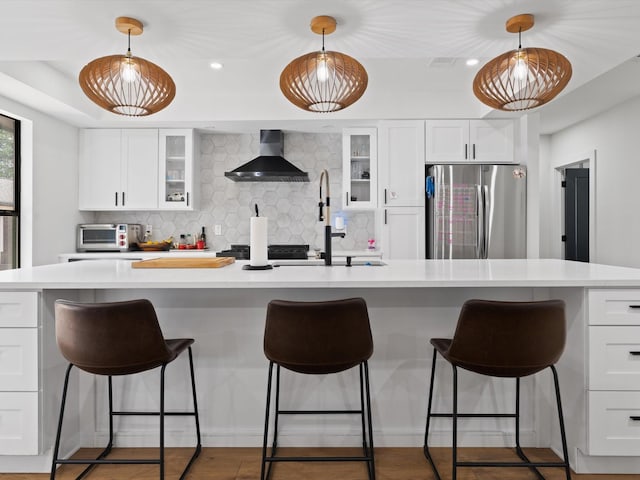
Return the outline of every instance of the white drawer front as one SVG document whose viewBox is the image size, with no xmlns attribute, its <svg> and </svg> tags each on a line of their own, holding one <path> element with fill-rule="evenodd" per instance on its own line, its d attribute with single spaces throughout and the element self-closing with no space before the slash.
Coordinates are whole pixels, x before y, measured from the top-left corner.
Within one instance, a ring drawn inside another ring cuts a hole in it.
<svg viewBox="0 0 640 480">
<path fill-rule="evenodd" d="M 0 455 L 38 455 L 38 392 L 0 392 Z"/>
<path fill-rule="evenodd" d="M 637 456 L 640 451 L 640 392 L 589 392 L 589 432 L 588 436 L 589 454 L 594 455 Z"/>
<path fill-rule="evenodd" d="M 38 292 L 0 292 L 0 327 L 36 327 L 38 324 Z"/>
<path fill-rule="evenodd" d="M 1 328 L 0 333 L 0 391 L 36 391 L 38 387 L 38 328 Z"/>
<path fill-rule="evenodd" d="M 591 289 L 588 294 L 589 302 L 589 325 L 636 325 L 640 326 L 640 290 L 636 289 L 622 290 L 611 290 Z"/>
</svg>

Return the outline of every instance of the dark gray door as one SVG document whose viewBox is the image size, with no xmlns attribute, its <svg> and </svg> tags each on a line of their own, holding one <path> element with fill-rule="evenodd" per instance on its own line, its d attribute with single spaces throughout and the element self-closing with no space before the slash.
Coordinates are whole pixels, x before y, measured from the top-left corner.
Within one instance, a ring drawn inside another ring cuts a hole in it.
<svg viewBox="0 0 640 480">
<path fill-rule="evenodd" d="M 565 169 L 565 259 L 585 262 L 589 262 L 589 169 L 585 168 Z"/>
</svg>

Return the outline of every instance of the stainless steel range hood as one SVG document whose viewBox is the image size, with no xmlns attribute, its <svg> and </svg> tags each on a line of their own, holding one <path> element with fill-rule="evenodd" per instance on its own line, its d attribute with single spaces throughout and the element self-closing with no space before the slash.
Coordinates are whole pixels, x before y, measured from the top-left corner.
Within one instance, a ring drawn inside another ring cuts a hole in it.
<svg viewBox="0 0 640 480">
<path fill-rule="evenodd" d="M 230 179 L 237 182 L 309 182 L 308 173 L 304 172 L 293 165 L 283 157 L 283 132 L 280 130 L 260 130 L 260 139 L 259 156 L 252 160 L 229 172 L 225 172 L 225 176 Z"/>
</svg>

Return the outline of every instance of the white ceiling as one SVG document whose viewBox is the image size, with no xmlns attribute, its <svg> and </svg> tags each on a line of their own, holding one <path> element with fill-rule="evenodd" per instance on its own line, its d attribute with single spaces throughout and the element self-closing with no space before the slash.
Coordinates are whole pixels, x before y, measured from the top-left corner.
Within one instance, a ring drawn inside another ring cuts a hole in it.
<svg viewBox="0 0 640 480">
<path fill-rule="evenodd" d="M 161 0 L 0 0 L 0 94 L 80 126 L 186 126 L 227 131 L 249 131 L 261 128 L 280 128 L 292 130 L 319 130 L 372 123 L 375 119 L 480 117 L 493 113 L 473 96 L 471 86 L 474 75 L 485 61 L 517 46 L 517 36 L 505 32 L 504 21 L 514 14 L 533 13 L 537 24 L 523 35 L 523 45 L 554 49 L 565 55 L 573 65 L 573 77 L 564 93 L 553 102 L 540 108 L 543 132 L 555 131 L 640 93 L 640 63 L 634 60 L 640 49 L 640 0 Z M 140 118 L 119 117 L 97 107 L 84 96 L 77 83 L 77 75 L 84 64 L 97 57 L 126 52 L 126 37 L 114 28 L 114 19 L 119 16 L 132 16 L 144 22 L 145 34 L 132 38 L 132 53 L 156 63 L 172 75 L 178 90 L 172 105 L 152 116 Z M 369 86 L 361 100 L 343 111 L 330 114 L 311 114 L 288 103 L 279 90 L 279 73 L 295 57 L 319 49 L 322 40 L 308 29 L 311 17 L 330 14 L 338 19 L 337 31 L 326 38 L 326 49 L 341 51 L 358 59 L 369 72 Z M 464 59 L 478 57 L 481 65 L 467 68 Z M 216 72 L 209 67 L 210 61 L 221 61 L 225 68 Z"/>
</svg>

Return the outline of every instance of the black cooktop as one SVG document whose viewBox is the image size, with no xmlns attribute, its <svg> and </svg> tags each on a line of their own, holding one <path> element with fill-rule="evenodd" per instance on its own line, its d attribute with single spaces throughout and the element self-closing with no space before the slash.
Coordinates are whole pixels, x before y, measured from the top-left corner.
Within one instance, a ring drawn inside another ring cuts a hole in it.
<svg viewBox="0 0 640 480">
<path fill-rule="evenodd" d="M 268 245 L 268 259 L 308 259 L 309 244 L 289 244 L 279 245 Z M 223 250 L 215 253 L 219 256 L 235 257 L 237 259 L 250 259 L 250 249 L 249 245 L 243 244 L 232 244 L 228 250 Z"/>
</svg>

